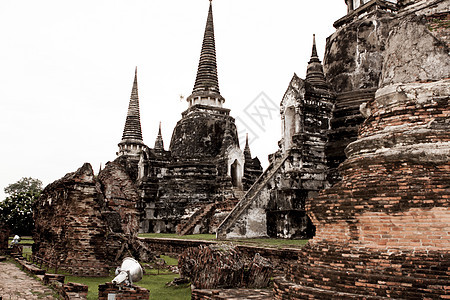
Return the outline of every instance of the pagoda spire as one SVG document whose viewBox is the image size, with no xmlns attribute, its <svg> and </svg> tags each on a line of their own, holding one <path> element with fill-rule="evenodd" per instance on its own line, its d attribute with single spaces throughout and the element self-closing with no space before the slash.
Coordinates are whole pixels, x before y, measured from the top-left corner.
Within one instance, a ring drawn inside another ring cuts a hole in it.
<svg viewBox="0 0 450 300">
<path fill-rule="evenodd" d="M 323 67 L 317 53 L 315 34 L 313 34 L 313 39 L 312 52 L 310 60 L 308 63 L 306 75 L 306 81 L 313 85 L 314 86 L 321 88 L 327 88 L 328 86 L 326 82 L 323 70 Z"/>
<path fill-rule="evenodd" d="M 311 61 L 313 58 L 319 60 L 317 52 L 316 45 L 315 34 L 313 34 L 313 43 L 312 50 Z"/>
<path fill-rule="evenodd" d="M 157 137 L 155 141 L 155 144 L 154 149 L 157 150 L 164 150 L 164 144 L 161 132 L 161 121 L 159 124 L 159 129 Z"/>
<path fill-rule="evenodd" d="M 126 120 L 124 128 L 121 142 L 119 144 L 120 151 L 119 151 L 118 155 L 133 153 L 135 154 L 140 151 L 143 145 L 144 145 L 142 135 L 141 125 L 140 120 L 139 99 L 138 94 L 137 71 L 137 67 L 136 66 L 134 80 L 131 93 L 128 109 Z"/>
<path fill-rule="evenodd" d="M 197 104 L 202 104 L 212 106 L 222 106 L 222 104 L 225 100 L 220 94 L 218 79 L 217 68 L 215 43 L 214 28 L 212 5 L 212 1 L 210 0 L 208 15 L 204 34 L 201 52 L 198 67 L 196 78 L 192 94 L 187 99 L 190 105 Z"/>
<path fill-rule="evenodd" d="M 248 140 L 248 132 L 246 135 L 246 142 L 244 150 L 244 156 L 246 160 L 248 159 L 252 160 L 251 153 Z"/>
</svg>

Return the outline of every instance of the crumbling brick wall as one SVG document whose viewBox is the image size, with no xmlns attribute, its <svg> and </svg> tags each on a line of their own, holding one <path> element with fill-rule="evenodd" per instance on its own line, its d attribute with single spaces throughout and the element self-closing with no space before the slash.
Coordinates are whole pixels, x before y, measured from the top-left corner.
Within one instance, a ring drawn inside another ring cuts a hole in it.
<svg viewBox="0 0 450 300">
<path fill-rule="evenodd" d="M 114 299 L 119 300 L 126 300 L 145 299 L 149 299 L 149 290 L 135 285 L 131 287 L 120 287 L 112 283 L 106 283 L 98 286 L 98 300 L 106 300 L 111 299 L 108 295 L 114 295 Z"/>
<path fill-rule="evenodd" d="M 91 276 L 108 275 L 108 268 L 118 263 L 123 256 L 127 254 L 140 258 L 141 256 L 148 259 L 148 255 L 137 239 L 138 225 L 136 208 L 134 206 L 138 195 L 125 171 L 119 164 L 109 163 L 96 179 L 94 175 L 92 168 L 89 164 L 85 164 L 75 172 L 69 174 L 47 186 L 44 190 L 39 200 L 35 202 L 34 207 L 35 232 L 34 236 L 33 255 L 66 269 L 75 274 Z"/>
</svg>

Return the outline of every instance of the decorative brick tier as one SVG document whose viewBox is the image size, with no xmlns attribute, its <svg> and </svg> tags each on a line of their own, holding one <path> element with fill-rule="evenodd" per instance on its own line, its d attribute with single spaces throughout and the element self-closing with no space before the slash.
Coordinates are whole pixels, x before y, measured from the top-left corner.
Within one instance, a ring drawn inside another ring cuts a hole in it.
<svg viewBox="0 0 450 300">
<path fill-rule="evenodd" d="M 149 299 L 149 290 L 138 286 L 133 285 L 132 287 L 121 287 L 119 290 L 119 286 L 112 283 L 106 283 L 98 286 L 98 292 L 99 290 L 98 297 L 99 300 L 108 300 L 108 294 L 115 294 L 115 300 L 128 300 L 145 299 Z"/>
<path fill-rule="evenodd" d="M 450 82 L 445 80 L 436 83 L 400 85 L 379 90 L 377 94 L 377 101 L 370 102 L 367 108 L 373 112 L 361 127 L 359 140 L 347 146 L 346 152 L 349 158 L 341 165 L 343 180 L 310 203 L 308 208 L 312 218 L 317 227 L 316 239 L 357 241 L 365 247 L 428 250 L 450 249 L 449 226 L 450 222 L 449 201 L 450 164 L 448 163 L 450 139 L 447 120 L 450 116 L 449 96 L 427 96 L 433 93 L 440 95 L 448 93 Z M 406 94 L 422 97 L 420 103 L 417 98 L 401 99 L 398 90 Z"/>
</svg>

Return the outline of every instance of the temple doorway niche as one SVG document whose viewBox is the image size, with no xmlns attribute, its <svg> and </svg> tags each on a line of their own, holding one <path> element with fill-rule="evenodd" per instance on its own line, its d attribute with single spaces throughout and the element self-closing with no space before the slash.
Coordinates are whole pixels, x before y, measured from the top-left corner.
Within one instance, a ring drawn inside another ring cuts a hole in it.
<svg viewBox="0 0 450 300">
<path fill-rule="evenodd" d="M 295 133 L 295 109 L 294 107 L 290 107 L 285 110 L 284 127 L 284 149 L 286 150 L 292 147 L 292 137 Z"/>
<path fill-rule="evenodd" d="M 242 168 L 240 164 L 236 158 L 232 164 L 231 163 L 230 170 L 231 178 L 233 187 L 237 187 L 242 189 Z"/>
</svg>

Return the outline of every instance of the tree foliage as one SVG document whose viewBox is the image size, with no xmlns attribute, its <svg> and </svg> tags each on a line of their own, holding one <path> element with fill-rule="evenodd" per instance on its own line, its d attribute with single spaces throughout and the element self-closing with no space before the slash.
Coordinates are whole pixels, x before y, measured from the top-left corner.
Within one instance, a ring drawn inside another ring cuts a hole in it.
<svg viewBox="0 0 450 300">
<path fill-rule="evenodd" d="M 31 235 L 34 227 L 32 208 L 34 202 L 39 196 L 42 189 L 42 183 L 40 180 L 31 178 L 23 178 L 15 183 L 9 185 L 3 190 L 10 196 L 0 203 L 0 224 L 2 220 L 9 227 L 12 234 L 25 235 Z"/>
<path fill-rule="evenodd" d="M 39 179 L 35 179 L 30 177 L 24 177 L 15 183 L 8 185 L 4 190 L 5 193 L 10 195 L 11 196 L 18 194 L 31 192 L 32 193 L 40 193 L 42 190 L 42 183 Z"/>
</svg>

